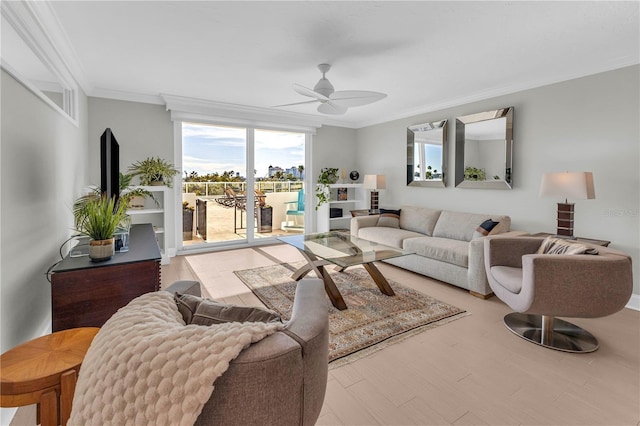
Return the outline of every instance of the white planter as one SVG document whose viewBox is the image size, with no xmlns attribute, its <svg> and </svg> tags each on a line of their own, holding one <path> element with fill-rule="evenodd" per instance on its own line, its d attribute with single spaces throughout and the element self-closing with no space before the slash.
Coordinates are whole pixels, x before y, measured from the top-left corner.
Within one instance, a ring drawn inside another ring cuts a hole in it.
<svg viewBox="0 0 640 426">
<path fill-rule="evenodd" d="M 114 254 L 114 238 L 104 240 L 89 240 L 89 256 L 91 260 L 96 262 L 109 260 Z"/>
</svg>

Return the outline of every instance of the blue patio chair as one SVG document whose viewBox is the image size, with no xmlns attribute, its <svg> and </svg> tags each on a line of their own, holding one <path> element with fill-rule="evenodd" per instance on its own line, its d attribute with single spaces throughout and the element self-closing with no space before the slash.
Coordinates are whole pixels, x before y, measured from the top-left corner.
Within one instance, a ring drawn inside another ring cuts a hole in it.
<svg viewBox="0 0 640 426">
<path fill-rule="evenodd" d="M 288 208 L 286 211 L 286 222 L 285 231 L 294 230 L 304 230 L 304 209 L 305 205 L 304 200 L 304 191 L 299 189 L 298 194 L 297 201 L 293 201 L 287 202 Z M 297 219 L 301 217 L 303 219 L 302 223 Z M 291 207 L 295 204 L 295 209 Z M 291 222 L 294 225 L 290 225 Z"/>
</svg>

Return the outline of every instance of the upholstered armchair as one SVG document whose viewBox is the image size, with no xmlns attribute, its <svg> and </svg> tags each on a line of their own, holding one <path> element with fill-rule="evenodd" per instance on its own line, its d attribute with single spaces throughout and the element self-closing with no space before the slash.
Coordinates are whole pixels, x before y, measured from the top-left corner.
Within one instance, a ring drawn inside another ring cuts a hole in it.
<svg viewBox="0 0 640 426">
<path fill-rule="evenodd" d="M 291 320 L 287 322 L 284 330 L 271 335 L 245 349 L 231 362 L 228 370 L 215 381 L 215 389 L 197 420 L 196 425 L 220 424 L 225 425 L 314 425 L 323 405 L 328 373 L 328 313 L 324 288 L 321 279 L 301 279 L 297 287 Z M 200 296 L 200 285 L 196 282 L 181 281 L 168 287 L 167 291 Z"/>
<path fill-rule="evenodd" d="M 586 244 L 588 248 L 596 249 L 599 254 L 535 254 L 543 242 L 542 238 L 527 237 L 507 238 L 496 237 L 485 239 L 485 265 L 489 284 L 495 295 L 517 312 L 509 314 L 504 318 L 505 325 L 513 332 L 526 340 L 549 348 L 570 352 L 591 352 L 598 348 L 597 339 L 587 331 L 555 316 L 586 318 L 605 317 L 624 308 L 632 293 L 632 266 L 630 256 L 614 249 Z"/>
</svg>

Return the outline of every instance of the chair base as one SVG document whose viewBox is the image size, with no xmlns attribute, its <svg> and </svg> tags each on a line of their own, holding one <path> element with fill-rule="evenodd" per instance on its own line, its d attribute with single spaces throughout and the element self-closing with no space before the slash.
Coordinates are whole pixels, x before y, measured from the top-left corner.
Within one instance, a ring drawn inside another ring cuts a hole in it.
<svg viewBox="0 0 640 426">
<path fill-rule="evenodd" d="M 590 333 L 574 324 L 553 317 L 519 313 L 512 313 L 504 316 L 504 322 L 507 328 L 515 334 L 524 339 L 533 343 L 552 349 L 566 352 L 577 353 L 588 353 L 597 350 L 599 346 L 597 339 Z"/>
</svg>

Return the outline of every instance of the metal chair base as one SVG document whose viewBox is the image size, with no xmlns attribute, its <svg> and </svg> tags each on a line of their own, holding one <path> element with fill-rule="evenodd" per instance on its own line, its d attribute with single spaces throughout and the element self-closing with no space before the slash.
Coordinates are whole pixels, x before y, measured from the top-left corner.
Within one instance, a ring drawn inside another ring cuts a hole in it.
<svg viewBox="0 0 640 426">
<path fill-rule="evenodd" d="M 524 339 L 533 343 L 552 349 L 566 352 L 577 353 L 588 353 L 597 350 L 599 346 L 597 339 L 590 333 L 574 324 L 550 316 L 546 316 L 518 313 L 512 313 L 504 316 L 504 322 L 507 328 L 515 334 Z"/>
</svg>

